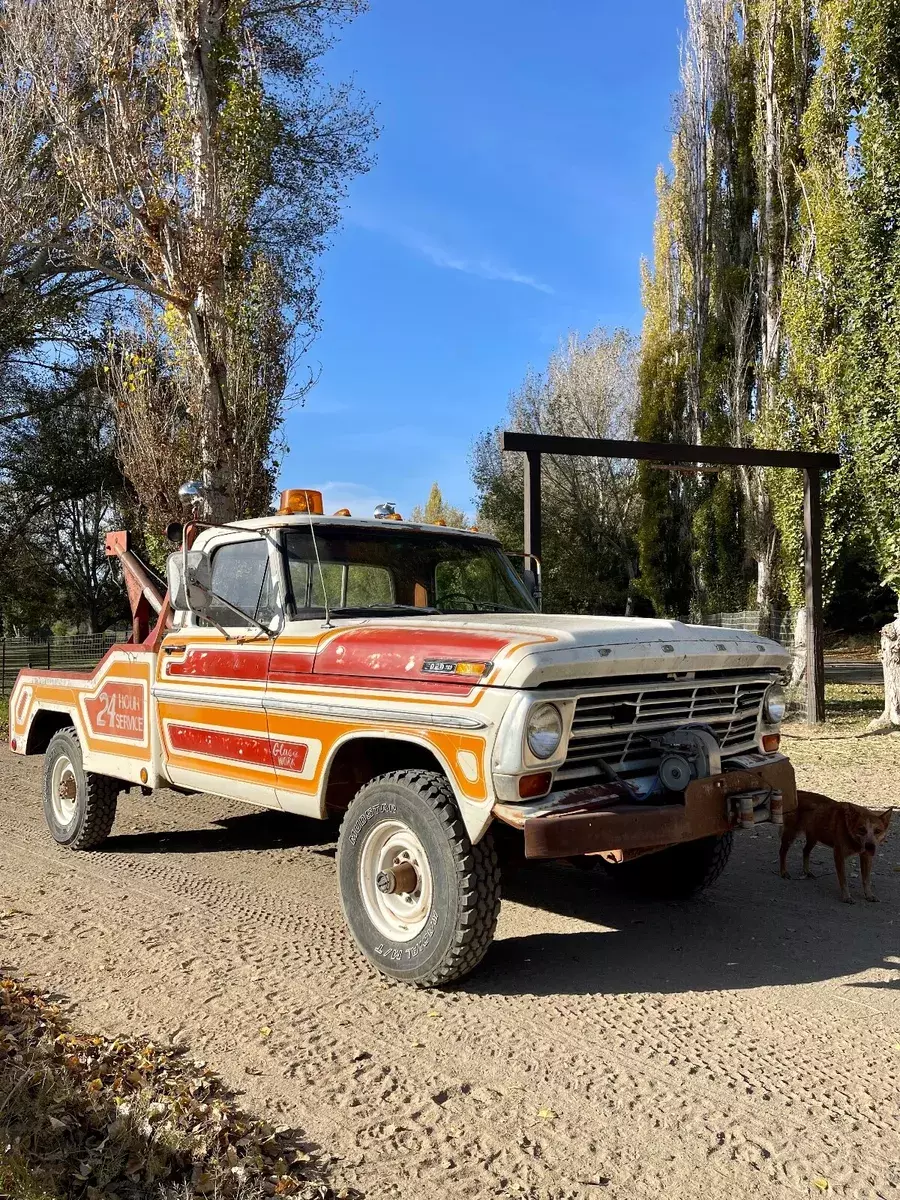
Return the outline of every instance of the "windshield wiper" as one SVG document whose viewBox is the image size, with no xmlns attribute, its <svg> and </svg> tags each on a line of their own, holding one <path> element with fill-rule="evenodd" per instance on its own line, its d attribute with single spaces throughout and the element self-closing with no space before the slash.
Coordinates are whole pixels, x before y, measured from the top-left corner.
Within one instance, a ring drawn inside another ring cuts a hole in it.
<svg viewBox="0 0 900 1200">
<path fill-rule="evenodd" d="M 354 606 L 331 608 L 332 615 L 351 616 L 383 615 L 387 616 L 398 615 L 410 615 L 414 616 L 427 615 L 440 615 L 440 610 L 433 607 L 391 603 L 393 604 L 383 603 L 382 604 Z"/>
<path fill-rule="evenodd" d="M 464 615 L 502 613 L 528 613 L 533 610 L 520 609 L 508 606 L 504 606 L 487 602 L 478 602 L 478 606 L 470 609 L 441 609 L 435 611 L 439 611 L 444 615 Z"/>
</svg>

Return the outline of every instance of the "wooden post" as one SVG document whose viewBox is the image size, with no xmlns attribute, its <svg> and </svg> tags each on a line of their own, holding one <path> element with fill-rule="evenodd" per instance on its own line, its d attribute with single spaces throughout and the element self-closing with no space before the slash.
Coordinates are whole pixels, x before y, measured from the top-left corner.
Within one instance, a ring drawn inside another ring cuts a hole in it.
<svg viewBox="0 0 900 1200">
<path fill-rule="evenodd" d="M 817 468 L 806 468 L 804 472 L 804 537 L 805 593 L 807 613 L 806 673 L 807 679 L 807 721 L 813 725 L 825 722 L 825 696 L 821 556 L 822 517 L 821 508 L 821 475 Z"/>
<path fill-rule="evenodd" d="M 526 463 L 524 497 L 524 552 L 541 558 L 541 452 L 528 449 L 526 453 Z"/>
</svg>

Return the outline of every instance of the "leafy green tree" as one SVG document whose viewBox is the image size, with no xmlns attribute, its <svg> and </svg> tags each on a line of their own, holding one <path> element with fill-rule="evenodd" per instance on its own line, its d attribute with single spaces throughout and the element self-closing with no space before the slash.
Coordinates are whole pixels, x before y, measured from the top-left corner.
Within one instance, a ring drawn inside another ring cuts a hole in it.
<svg viewBox="0 0 900 1200">
<path fill-rule="evenodd" d="M 510 400 L 505 425 L 483 433 L 473 447 L 471 464 L 478 495 L 478 524 L 492 529 L 510 551 L 523 549 L 523 468 L 520 455 L 506 454 L 499 448 L 502 429 L 593 437 L 632 437 L 636 397 L 636 341 L 628 332 L 597 329 L 582 340 L 573 334 L 551 358 L 544 373 L 530 372 Z M 638 601 L 636 536 L 640 509 L 633 462 L 546 455 L 543 459 L 543 599 L 545 609 L 563 612 L 633 612 Z"/>
<path fill-rule="evenodd" d="M 427 524 L 443 523 L 450 527 L 461 528 L 467 527 L 470 523 L 465 512 L 450 505 L 445 502 L 439 485 L 436 481 L 432 486 L 427 500 L 424 506 L 417 505 L 412 509 L 411 521 Z"/>
<path fill-rule="evenodd" d="M 20 422 L 0 440 L 2 450 L 0 540 L 3 546 L 0 573 L 0 607 L 5 632 L 34 632 L 46 629 L 59 618 L 72 627 L 96 633 L 126 615 L 123 591 L 104 553 L 104 532 L 118 525 L 127 492 L 116 450 L 116 429 L 109 399 L 98 382 L 97 360 L 86 359 L 63 399 L 43 407 L 35 416 Z"/>
<path fill-rule="evenodd" d="M 243 514 L 271 481 L 270 444 L 277 431 L 291 347 L 313 335 L 317 321 L 315 262 L 337 220 L 346 180 L 367 167 L 372 115 L 347 86 L 327 87 L 320 63 L 337 25 L 360 10 L 359 0 L 239 3 L 229 0 L 58 0 L 51 5 L 5 0 L 0 28 L 0 61 L 6 65 L 0 88 L 23 98 L 25 114 L 35 122 L 34 143 L 69 202 L 64 222 L 51 221 L 71 269 L 121 287 L 123 302 L 140 296 L 182 381 L 186 417 L 207 494 L 208 516 L 219 521 Z M 259 467 L 248 488 L 246 475 L 255 464 Z"/>
<path fill-rule="evenodd" d="M 644 268 L 645 310 L 638 431 L 641 438 L 707 444 L 779 444 L 773 414 L 784 357 L 781 312 L 782 280 L 798 203 L 799 128 L 816 53 L 807 0 L 752 0 L 746 3 L 688 0 L 688 29 L 683 56 L 681 91 L 676 99 L 671 176 L 661 173 L 653 266 Z M 644 512 L 640 537 L 642 583 L 659 611 L 671 613 L 744 606 L 752 594 L 760 608 L 773 604 L 778 586 L 778 542 L 768 474 L 754 470 L 664 476 L 647 465 L 639 470 Z"/>
</svg>

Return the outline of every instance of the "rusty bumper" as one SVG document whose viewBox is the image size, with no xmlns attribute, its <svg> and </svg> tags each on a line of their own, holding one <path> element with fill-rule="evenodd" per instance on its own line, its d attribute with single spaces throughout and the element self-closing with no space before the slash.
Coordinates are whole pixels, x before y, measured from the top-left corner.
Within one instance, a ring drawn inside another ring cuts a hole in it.
<svg viewBox="0 0 900 1200">
<path fill-rule="evenodd" d="M 557 796 L 551 795 L 543 805 L 524 806 L 508 804 L 495 805 L 495 816 L 523 829 L 526 857 L 535 859 L 562 858 L 591 854 L 630 857 L 675 844 L 728 832 L 739 824 L 733 797 L 764 788 L 782 793 L 784 813 L 796 808 L 796 787 L 792 765 L 786 757 L 775 754 L 751 770 L 741 769 L 694 781 L 686 789 L 684 803 L 656 805 L 635 804 L 632 792 L 623 785 L 612 784 L 573 790 Z"/>
</svg>

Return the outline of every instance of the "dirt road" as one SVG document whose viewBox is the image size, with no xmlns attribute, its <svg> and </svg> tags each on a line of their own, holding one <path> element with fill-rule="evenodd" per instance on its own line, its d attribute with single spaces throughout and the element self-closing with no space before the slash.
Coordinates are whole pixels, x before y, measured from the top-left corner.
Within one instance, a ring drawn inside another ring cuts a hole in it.
<svg viewBox="0 0 900 1200">
<path fill-rule="evenodd" d="M 724 879 L 707 897 L 689 904 L 634 903 L 617 896 L 603 877 L 551 865 L 508 876 L 498 941 L 483 971 L 459 990 L 429 994 L 382 982 L 355 952 L 341 921 L 334 874 L 334 829 L 205 797 L 125 797 L 108 850 L 79 856 L 51 845 L 39 806 L 40 761 L 15 759 L 3 750 L 0 757 L 0 941 L 3 965 L 31 973 L 77 1000 L 82 1025 L 182 1039 L 246 1095 L 246 1105 L 284 1124 L 297 1124 L 335 1156 L 335 1178 L 371 1197 L 480 1197 L 589 1198 L 799 1196 L 829 1195 L 900 1198 L 900 829 L 894 831 L 875 873 L 883 903 L 840 905 L 827 853 L 819 850 L 820 879 L 784 882 L 777 876 L 774 829 L 743 835 Z"/>
</svg>

